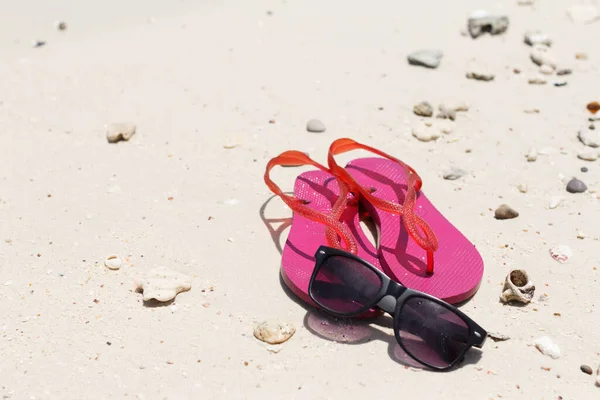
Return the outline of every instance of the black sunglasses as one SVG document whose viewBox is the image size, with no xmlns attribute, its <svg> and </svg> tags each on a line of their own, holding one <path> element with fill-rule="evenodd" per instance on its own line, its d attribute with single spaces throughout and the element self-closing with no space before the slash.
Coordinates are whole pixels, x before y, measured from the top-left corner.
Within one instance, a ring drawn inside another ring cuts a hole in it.
<svg viewBox="0 0 600 400">
<path fill-rule="evenodd" d="M 422 364 L 436 370 L 447 370 L 462 360 L 466 352 L 473 346 L 481 348 L 487 336 L 487 332 L 457 308 L 441 300 L 427 294 L 407 288 L 392 280 L 382 272 L 369 263 L 350 253 L 322 245 L 315 254 L 316 264 L 309 285 L 309 296 L 319 306 L 327 312 L 339 317 L 351 317 L 359 315 L 375 307 L 379 308 L 393 316 L 393 326 L 397 342 L 410 357 Z"/>
</svg>

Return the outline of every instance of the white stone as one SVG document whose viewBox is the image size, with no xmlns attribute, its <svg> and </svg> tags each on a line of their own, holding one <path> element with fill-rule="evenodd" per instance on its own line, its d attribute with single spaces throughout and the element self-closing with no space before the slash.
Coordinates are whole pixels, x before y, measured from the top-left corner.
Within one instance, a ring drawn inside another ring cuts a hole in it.
<svg viewBox="0 0 600 400">
<path fill-rule="evenodd" d="M 551 46 L 552 42 L 552 40 L 547 36 L 549 35 L 544 34 L 539 31 L 530 31 L 525 33 L 524 38 L 524 42 L 529 45 L 532 46 L 539 45 L 537 44 L 542 44 L 547 46 Z"/>
<path fill-rule="evenodd" d="M 436 129 L 432 127 L 428 127 L 424 125 L 418 125 L 412 128 L 412 135 L 420 141 L 427 142 L 438 139 L 442 134 Z"/>
<path fill-rule="evenodd" d="M 561 203 L 562 202 L 562 198 L 560 197 L 554 197 L 552 198 L 551 198 L 548 204 L 548 208 L 550 209 L 554 209 L 558 207 Z"/>
<path fill-rule="evenodd" d="M 555 57 L 551 52 L 549 47 L 545 45 L 539 44 L 534 47 L 530 55 L 531 59 L 535 64 L 540 65 L 547 65 L 555 69 L 557 65 L 557 62 Z"/>
<path fill-rule="evenodd" d="M 558 345 L 552 341 L 552 339 L 547 336 L 543 336 L 535 340 L 534 345 L 541 353 L 554 359 L 560 358 L 561 354 L 560 349 Z"/>
<path fill-rule="evenodd" d="M 136 130 L 136 125 L 132 123 L 111 123 L 106 128 L 106 136 L 109 143 L 114 143 L 118 142 L 122 140 L 127 141 L 135 134 Z"/>
<path fill-rule="evenodd" d="M 192 279 L 190 276 L 170 270 L 165 267 L 159 267 L 144 275 L 141 279 L 135 281 L 138 290 L 143 290 L 143 300 L 146 301 L 153 299 L 163 302 L 171 300 L 179 293 L 191 289 Z"/>
<path fill-rule="evenodd" d="M 595 161 L 599 158 L 598 151 L 592 150 L 594 149 L 590 149 L 588 150 L 584 150 L 580 151 L 577 155 L 578 158 L 587 161 Z"/>
<path fill-rule="evenodd" d="M 584 145 L 595 148 L 600 147 L 600 129 L 590 129 L 586 126 L 581 128 L 578 133 L 578 138 Z"/>
<path fill-rule="evenodd" d="M 569 8 L 567 12 L 572 21 L 576 23 L 585 24 L 593 22 L 600 18 L 600 10 L 595 6 L 590 4 L 588 5 L 574 5 Z"/>
<path fill-rule="evenodd" d="M 531 148 L 526 155 L 527 161 L 529 162 L 533 162 L 537 160 L 538 154 L 536 149 L 535 148 Z"/>
</svg>

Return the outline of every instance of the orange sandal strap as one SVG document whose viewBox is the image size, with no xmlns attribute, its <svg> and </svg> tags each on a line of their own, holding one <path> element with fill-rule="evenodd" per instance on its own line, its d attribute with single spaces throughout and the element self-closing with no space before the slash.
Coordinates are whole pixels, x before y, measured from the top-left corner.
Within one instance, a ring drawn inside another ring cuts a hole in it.
<svg viewBox="0 0 600 400">
<path fill-rule="evenodd" d="M 339 196 L 333 205 L 330 213 L 328 214 L 315 210 L 307 206 L 305 201 L 286 194 L 270 178 L 270 171 L 276 166 L 291 166 L 310 165 L 326 172 L 331 173 L 328 168 L 316 162 L 300 151 L 291 150 L 282 153 L 272 159 L 268 162 L 264 176 L 264 180 L 266 184 L 273 193 L 281 198 L 294 212 L 299 214 L 310 220 L 326 225 L 326 238 L 329 246 L 347 251 L 353 254 L 358 254 L 358 248 L 356 242 L 352 233 L 348 227 L 340 222 L 339 220 L 347 205 L 349 191 L 348 187 L 340 178 L 336 177 L 339 187 Z M 346 247 L 345 249 L 341 246 L 340 237 Z"/>
<path fill-rule="evenodd" d="M 394 157 L 377 149 L 357 142 L 348 138 L 343 138 L 335 141 L 331 144 L 328 155 L 328 164 L 332 173 L 340 178 L 350 186 L 350 190 L 358 192 L 367 201 L 377 208 L 395 214 L 402 215 L 405 227 L 413 240 L 427 252 L 427 273 L 433 273 L 434 260 L 433 253 L 438 249 L 438 241 L 432 229 L 422 218 L 414 213 L 417 196 L 417 192 L 422 188 L 422 180 L 413 168 Z M 382 199 L 372 194 L 370 190 L 359 185 L 348 171 L 336 163 L 333 156 L 357 149 L 366 150 L 397 163 L 404 169 L 407 181 L 407 190 L 403 205 Z M 422 235 L 418 228 L 424 231 Z"/>
</svg>

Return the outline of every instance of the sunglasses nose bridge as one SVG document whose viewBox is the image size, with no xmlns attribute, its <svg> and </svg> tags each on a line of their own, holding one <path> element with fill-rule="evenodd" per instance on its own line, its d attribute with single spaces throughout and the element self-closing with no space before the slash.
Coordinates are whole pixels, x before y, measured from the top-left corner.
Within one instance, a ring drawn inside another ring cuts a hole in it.
<svg viewBox="0 0 600 400">
<path fill-rule="evenodd" d="M 378 307 L 388 313 L 393 315 L 395 311 L 397 301 L 396 297 L 395 297 L 391 295 L 385 295 L 377 304 Z"/>
</svg>

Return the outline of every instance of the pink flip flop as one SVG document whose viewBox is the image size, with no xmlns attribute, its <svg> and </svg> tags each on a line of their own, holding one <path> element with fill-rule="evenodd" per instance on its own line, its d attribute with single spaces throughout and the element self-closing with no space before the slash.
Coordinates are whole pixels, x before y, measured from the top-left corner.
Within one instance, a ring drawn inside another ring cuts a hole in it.
<svg viewBox="0 0 600 400">
<path fill-rule="evenodd" d="M 282 253 L 281 273 L 285 284 L 303 301 L 315 306 L 308 294 L 308 288 L 311 276 L 315 266 L 315 254 L 318 248 L 323 245 L 345 250 L 358 256 L 380 269 L 377 252 L 360 227 L 360 219 L 357 201 L 347 200 L 352 197 L 346 184 L 340 179 L 332 175 L 327 168 L 314 161 L 300 151 L 286 151 L 268 162 L 264 178 L 265 182 L 271 191 L 282 199 L 294 211 L 290 231 Z M 270 179 L 269 174 L 272 168 L 278 165 L 289 166 L 312 165 L 320 170 L 305 172 L 297 177 L 294 189 L 294 197 L 287 195 Z M 373 316 L 372 312 L 363 316 Z"/>
<path fill-rule="evenodd" d="M 424 292 L 451 303 L 456 303 L 466 300 L 475 294 L 479 287 L 483 274 L 483 261 L 475 246 L 434 207 L 421 190 L 422 180 L 413 169 L 401 161 L 376 149 L 346 138 L 336 140 L 331 144 L 328 157 L 328 164 L 331 172 L 343 180 L 356 195 L 360 195 L 360 200 L 369 211 L 379 229 L 378 246 L 379 261 L 384 271 L 409 288 Z M 356 149 L 367 150 L 385 158 L 365 158 L 353 160 L 344 169 L 335 162 L 334 156 Z"/>
</svg>

